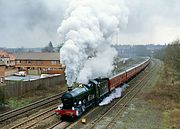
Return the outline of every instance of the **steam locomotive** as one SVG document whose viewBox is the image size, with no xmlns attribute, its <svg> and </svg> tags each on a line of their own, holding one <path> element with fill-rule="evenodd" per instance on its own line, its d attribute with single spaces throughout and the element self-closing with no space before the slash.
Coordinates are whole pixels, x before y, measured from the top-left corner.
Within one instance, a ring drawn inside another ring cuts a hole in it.
<svg viewBox="0 0 180 129">
<path fill-rule="evenodd" d="M 147 67 L 150 62 L 150 58 L 147 58 L 146 60 L 141 63 L 136 65 L 133 67 L 127 69 L 117 75 L 114 76 L 110 78 L 98 78 L 91 80 L 90 80 L 88 84 L 80 84 L 79 87 L 76 88 L 63 94 L 61 98 L 62 102 L 62 105 L 59 105 L 57 109 L 55 111 L 58 116 L 61 116 L 61 118 L 71 118 L 73 119 L 79 117 L 86 111 L 91 107 L 98 105 L 103 99 L 104 98 L 110 94 L 115 88 L 120 87 L 126 82 L 131 79 Z"/>
</svg>

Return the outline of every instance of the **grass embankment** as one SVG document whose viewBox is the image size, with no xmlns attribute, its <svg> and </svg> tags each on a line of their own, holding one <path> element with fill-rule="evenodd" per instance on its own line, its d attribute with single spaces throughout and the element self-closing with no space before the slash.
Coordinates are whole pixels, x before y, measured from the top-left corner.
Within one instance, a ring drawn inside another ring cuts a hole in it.
<svg viewBox="0 0 180 129">
<path fill-rule="evenodd" d="M 149 101 L 156 105 L 158 108 L 158 109 L 162 111 L 162 125 L 168 129 L 180 129 L 180 77 L 179 73 L 175 70 L 171 68 L 167 65 L 165 65 L 164 70 L 161 72 L 160 77 L 155 87 L 150 93 L 146 94 L 145 98 Z"/>
<path fill-rule="evenodd" d="M 166 128 L 180 129 L 180 40 L 178 39 L 169 44 L 164 48 L 156 52 L 155 51 L 155 56 L 163 61 L 165 65 L 164 70 L 161 75 L 161 79 L 159 80 L 155 89 L 151 92 L 147 98 L 150 100 L 152 100 L 163 112 L 164 124 L 168 127 Z"/>
<path fill-rule="evenodd" d="M 2 113 L 13 109 L 19 108 L 23 106 L 27 105 L 31 103 L 47 97 L 49 97 L 56 94 L 61 92 L 65 90 L 66 90 L 67 86 L 64 84 L 60 84 L 62 85 L 57 85 L 50 88 L 43 89 L 39 89 L 31 91 L 22 96 L 18 97 L 16 97 L 5 100 L 5 107 L 3 106 L 0 112 Z"/>
<path fill-rule="evenodd" d="M 148 82 L 141 92 L 139 92 L 139 93 L 135 99 L 133 99 L 127 110 L 116 120 L 117 125 L 116 123 L 115 129 L 179 129 L 180 127 L 180 106 L 179 102 L 180 92 L 178 72 L 170 68 L 173 68 L 166 65 L 167 64 L 164 65 L 157 60 L 154 61 L 159 64 L 156 69 L 152 74 L 152 76 L 148 81 Z"/>
</svg>

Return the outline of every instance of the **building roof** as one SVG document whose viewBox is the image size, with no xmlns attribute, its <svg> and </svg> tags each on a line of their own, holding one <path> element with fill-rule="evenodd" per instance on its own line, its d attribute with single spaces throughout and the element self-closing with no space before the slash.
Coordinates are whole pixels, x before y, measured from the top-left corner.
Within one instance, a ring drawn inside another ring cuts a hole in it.
<svg viewBox="0 0 180 129">
<path fill-rule="evenodd" d="M 11 60 L 15 60 L 15 56 L 11 54 L 9 54 L 10 61 Z"/>
<path fill-rule="evenodd" d="M 55 60 L 60 60 L 60 54 L 56 52 L 51 53 L 41 52 L 22 52 L 20 53 L 13 53 L 14 57 L 15 55 L 16 60 L 52 60 L 57 61 Z"/>
<path fill-rule="evenodd" d="M 6 58 L 9 57 L 8 53 L 2 50 L 0 50 L 0 57 Z"/>
<path fill-rule="evenodd" d="M 3 50 L 0 50 L 0 57 L 3 58 L 9 58 L 11 60 L 15 60 L 15 59 L 14 55 L 11 54 Z"/>
</svg>

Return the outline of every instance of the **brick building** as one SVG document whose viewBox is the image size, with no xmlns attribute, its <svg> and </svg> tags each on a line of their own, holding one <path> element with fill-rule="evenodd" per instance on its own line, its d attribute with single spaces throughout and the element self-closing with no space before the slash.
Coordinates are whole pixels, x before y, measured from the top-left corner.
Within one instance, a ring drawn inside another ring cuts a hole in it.
<svg viewBox="0 0 180 129">
<path fill-rule="evenodd" d="M 14 67 L 15 65 L 15 56 L 11 54 L 6 52 L 7 51 L 0 50 L 0 60 L 3 61 L 6 67 Z"/>
<path fill-rule="evenodd" d="M 62 65 L 60 63 L 60 57 L 59 53 L 51 53 L 33 52 L 22 52 L 20 53 L 15 53 L 13 54 L 15 57 L 16 58 L 15 63 L 15 67 L 19 69 L 19 71 L 25 71 L 29 74 L 39 74 L 43 73 L 56 74 L 62 74 L 64 73 L 64 69 Z"/>
<path fill-rule="evenodd" d="M 4 82 L 5 72 L 5 66 L 4 62 L 0 61 L 0 83 L 3 83 Z"/>
</svg>

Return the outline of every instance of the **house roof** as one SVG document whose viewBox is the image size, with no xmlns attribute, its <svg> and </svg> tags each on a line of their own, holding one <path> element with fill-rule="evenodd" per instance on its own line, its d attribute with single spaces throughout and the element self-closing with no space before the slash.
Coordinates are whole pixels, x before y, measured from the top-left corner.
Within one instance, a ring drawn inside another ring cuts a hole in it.
<svg viewBox="0 0 180 129">
<path fill-rule="evenodd" d="M 8 52 L 1 50 L 0 51 L 0 57 L 3 58 L 9 58 L 11 60 L 15 60 L 15 59 L 14 55 L 8 53 Z"/>
<path fill-rule="evenodd" d="M 60 54 L 55 52 L 53 53 L 38 52 L 22 52 L 20 53 L 13 53 L 14 57 L 15 55 L 16 60 L 55 60 L 53 61 L 57 60 L 60 60 Z"/>
<path fill-rule="evenodd" d="M 6 58 L 9 57 L 8 53 L 2 50 L 0 50 L 0 57 Z"/>
<path fill-rule="evenodd" d="M 15 60 L 15 56 L 11 54 L 9 54 L 10 61 L 11 60 Z"/>
</svg>

